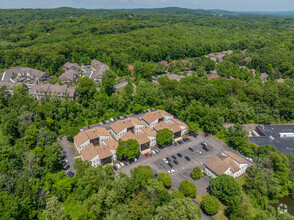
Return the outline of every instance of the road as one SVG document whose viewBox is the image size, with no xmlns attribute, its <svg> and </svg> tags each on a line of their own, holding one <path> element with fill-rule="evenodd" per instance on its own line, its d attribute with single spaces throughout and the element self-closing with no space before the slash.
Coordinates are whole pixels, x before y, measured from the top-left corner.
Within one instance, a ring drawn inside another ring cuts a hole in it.
<svg viewBox="0 0 294 220">
<path fill-rule="evenodd" d="M 70 147 L 68 143 L 69 143 L 66 136 L 63 136 L 61 140 L 60 141 L 61 145 L 62 143 L 62 149 L 64 153 L 65 151 L 66 158 L 68 161 L 68 165 L 71 167 L 66 171 L 64 172 L 68 172 L 70 171 L 74 173 L 76 173 L 76 171 L 73 167 L 74 159 L 75 151 L 76 153 L 75 147 Z"/>
</svg>

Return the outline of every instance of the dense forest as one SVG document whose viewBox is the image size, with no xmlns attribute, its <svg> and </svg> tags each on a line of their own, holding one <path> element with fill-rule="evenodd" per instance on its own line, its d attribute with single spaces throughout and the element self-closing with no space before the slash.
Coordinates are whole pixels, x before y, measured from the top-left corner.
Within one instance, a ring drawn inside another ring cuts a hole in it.
<svg viewBox="0 0 294 220">
<path fill-rule="evenodd" d="M 294 62 L 293 19 L 267 16 L 236 16 L 229 13 L 223 16 L 217 16 L 213 13 L 163 13 L 136 11 L 81 10 L 62 8 L 47 10 L 0 10 L 0 67 L 3 71 L 8 68 L 18 66 L 30 67 L 46 71 L 56 77 L 62 73 L 61 67 L 66 61 L 89 64 L 95 58 L 111 66 L 103 77 L 101 90 L 97 91 L 95 84 L 89 78 L 79 78 L 76 91 L 78 97 L 76 101 L 51 99 L 38 101 L 29 96 L 22 85 L 14 87 L 12 95 L 2 87 L 0 91 L 0 219 L 199 219 L 201 209 L 180 189 L 170 194 L 162 182 L 155 180 L 149 167 L 137 167 L 130 176 L 123 174 L 116 175 L 110 166 L 94 168 L 78 159 L 75 164 L 77 174 L 72 178 L 66 177 L 60 163 L 62 155 L 58 138 L 62 135 L 72 138 L 83 127 L 108 119 L 150 108 L 164 109 L 186 122 L 192 131 L 203 131 L 221 138 L 231 147 L 245 155 L 254 158 L 256 162 L 248 171 L 248 175 L 242 189 L 236 188 L 236 195 L 229 199 L 225 191 L 212 190 L 212 194 L 227 206 L 226 216 L 232 219 L 294 219 L 289 216 L 279 215 L 269 204 L 287 195 L 294 196 L 294 169 L 293 156 L 280 153 L 270 146 L 260 147 L 248 143 L 247 133 L 242 124 L 249 123 L 285 123 L 294 121 Z M 179 81 L 160 76 L 158 85 L 151 83 L 151 77 L 169 72 L 187 76 L 188 68 L 193 73 Z M 233 49 L 234 54 L 226 56 L 224 61 L 215 63 L 203 55 Z M 127 77 L 129 84 L 121 91 L 116 93 L 113 87 L 117 76 Z M 209 80 L 206 75 L 216 68 L 223 77 Z M 220 179 L 211 184 L 212 189 L 222 183 L 225 188 L 230 186 Z M 269 74 L 269 80 L 263 83 L 259 75 L 262 71 Z M 281 76 L 286 80 L 283 84 L 273 81 Z M 228 130 L 223 126 L 227 122 L 236 124 Z M 158 62 L 164 59 L 171 63 L 168 67 Z M 134 77 L 128 69 L 129 64 L 134 65 Z M 183 59 L 189 60 L 189 67 L 179 61 Z M 249 69 L 256 69 L 256 76 Z M 238 68 L 245 65 L 248 69 Z M 228 80 L 229 75 L 234 79 Z"/>
</svg>

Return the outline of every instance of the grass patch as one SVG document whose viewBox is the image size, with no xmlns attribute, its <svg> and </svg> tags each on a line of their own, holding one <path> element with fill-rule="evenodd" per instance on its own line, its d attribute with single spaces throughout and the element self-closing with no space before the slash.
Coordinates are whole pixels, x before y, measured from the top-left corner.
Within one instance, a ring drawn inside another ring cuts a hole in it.
<svg viewBox="0 0 294 220">
<path fill-rule="evenodd" d="M 242 194 L 245 194 L 244 190 L 243 192 L 243 187 L 241 187 L 245 184 L 247 175 L 249 174 L 245 173 L 241 175 L 241 177 L 240 175 L 236 181 L 239 185 L 241 188 Z"/>
<path fill-rule="evenodd" d="M 217 213 L 213 216 L 211 216 L 213 220 L 225 220 L 229 219 L 224 215 L 224 212 L 227 207 L 228 206 L 223 205 L 220 201 L 220 208 L 218 213 Z M 200 206 L 200 204 L 202 200 L 205 195 L 197 195 L 195 200 Z"/>
</svg>

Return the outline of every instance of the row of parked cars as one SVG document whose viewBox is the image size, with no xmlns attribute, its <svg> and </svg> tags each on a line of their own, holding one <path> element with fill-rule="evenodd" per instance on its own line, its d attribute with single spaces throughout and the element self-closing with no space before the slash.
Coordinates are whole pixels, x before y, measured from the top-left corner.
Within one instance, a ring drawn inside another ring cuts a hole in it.
<svg viewBox="0 0 294 220">
<path fill-rule="evenodd" d="M 115 171 L 127 165 L 128 164 L 122 163 L 124 162 L 120 162 L 116 164 L 113 166 L 113 168 Z"/>
<path fill-rule="evenodd" d="M 61 165 L 63 166 L 63 170 L 65 170 L 65 171 L 69 169 L 70 167 L 71 166 L 67 163 L 69 162 L 67 158 L 66 160 L 66 153 L 67 152 L 63 151 L 63 155 L 61 159 Z M 71 179 L 75 174 L 75 173 L 70 171 L 69 170 L 66 174 L 66 176 L 70 177 Z"/>
<path fill-rule="evenodd" d="M 148 157 L 152 157 L 154 155 L 159 154 L 159 150 L 157 149 L 153 150 L 152 150 L 148 153 L 144 154 L 146 158 L 147 157 L 148 159 Z"/>
</svg>

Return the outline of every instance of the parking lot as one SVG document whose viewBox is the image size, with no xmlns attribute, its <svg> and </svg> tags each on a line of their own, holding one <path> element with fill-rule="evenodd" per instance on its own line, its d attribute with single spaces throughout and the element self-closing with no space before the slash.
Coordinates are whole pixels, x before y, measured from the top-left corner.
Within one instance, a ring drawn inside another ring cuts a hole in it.
<svg viewBox="0 0 294 220">
<path fill-rule="evenodd" d="M 169 172 L 167 171 L 174 168 L 175 172 L 171 174 L 173 187 L 179 188 L 181 181 L 187 179 L 192 181 L 197 185 L 198 194 L 206 194 L 209 183 L 209 177 L 205 176 L 198 180 L 194 180 L 189 176 L 190 172 L 194 167 L 198 166 L 202 167 L 202 164 L 206 163 L 211 157 L 218 154 L 223 151 L 231 151 L 244 158 L 237 152 L 230 148 L 222 142 L 211 136 L 206 137 L 201 133 L 197 138 L 189 136 L 190 141 L 184 142 L 181 144 L 174 145 L 161 149 L 159 149 L 159 153 L 148 157 L 141 155 L 138 161 L 135 162 L 117 170 L 117 172 L 122 172 L 126 173 L 130 176 L 130 170 L 138 166 L 143 165 L 149 165 L 154 173 L 165 172 Z M 171 160 L 172 168 L 167 165 L 162 159 L 167 157 Z M 200 142 L 204 142 L 208 144 L 209 151 L 205 151 L 202 146 Z M 190 161 L 184 158 L 188 155 Z M 177 160 L 177 164 L 173 162 Z"/>
<path fill-rule="evenodd" d="M 60 141 L 60 142 L 62 146 L 62 150 L 64 154 L 64 159 L 62 161 L 68 160 L 66 161 L 68 161 L 66 165 L 62 167 L 67 167 L 68 164 L 69 168 L 64 171 L 67 173 L 69 172 L 76 173 L 75 169 L 73 168 L 73 164 L 75 160 L 74 159 L 75 152 L 76 152 L 74 147 L 70 147 L 66 136 L 63 136 Z"/>
</svg>

